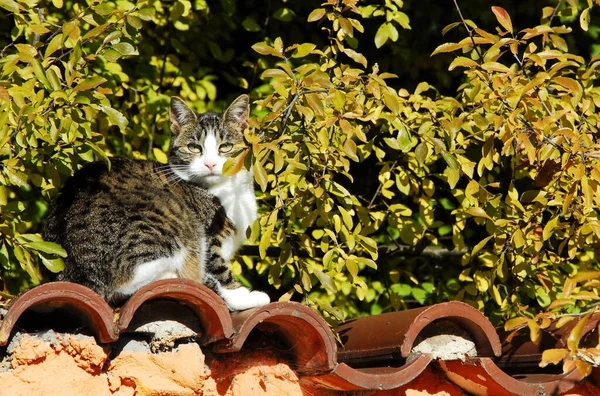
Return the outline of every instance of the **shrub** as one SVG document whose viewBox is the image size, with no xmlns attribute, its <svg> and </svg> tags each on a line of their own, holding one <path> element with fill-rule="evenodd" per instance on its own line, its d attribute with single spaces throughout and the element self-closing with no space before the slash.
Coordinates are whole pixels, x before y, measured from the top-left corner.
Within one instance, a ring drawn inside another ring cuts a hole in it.
<svg viewBox="0 0 600 396">
<path fill-rule="evenodd" d="M 567 349 L 547 352 L 543 364 L 560 361 L 566 354 L 576 355 L 583 326 L 598 299 L 598 267 L 594 258 L 600 234 L 598 218 L 600 171 L 597 147 L 599 91 L 596 87 L 598 56 L 587 59 L 571 50 L 573 23 L 577 32 L 590 30 L 591 3 L 584 9 L 575 1 L 540 9 L 540 24 L 518 30 L 505 8 L 493 7 L 486 18 L 495 24 L 485 29 L 462 16 L 439 32 L 457 39 L 430 49 L 432 63 L 449 61 L 448 71 L 460 81 L 455 93 L 442 95 L 432 80 L 403 87 L 393 70 L 383 70 L 378 64 L 394 65 L 385 50 L 398 54 L 401 36 L 411 25 L 400 0 L 364 4 L 354 0 L 291 3 L 274 1 L 265 9 L 252 2 L 225 1 L 209 7 L 205 1 L 79 2 L 56 0 L 50 3 L 4 0 L 0 6 L 12 13 L 1 16 L 3 31 L 11 36 L 2 46 L 0 97 L 0 210 L 2 214 L 0 257 L 5 293 L 13 293 L 43 281 L 40 267 L 60 272 L 64 250 L 43 240 L 36 232 L 50 203 L 65 179 L 86 162 L 119 154 L 165 161 L 168 138 L 166 106 L 171 95 L 181 95 L 200 111 L 221 109 L 229 97 L 249 89 L 256 104 L 247 134 L 248 148 L 228 164 L 228 172 L 252 166 L 259 189 L 261 216 L 249 232 L 249 247 L 235 260 L 234 269 L 245 283 L 270 288 L 281 300 L 300 299 L 322 311 L 329 321 L 453 299 L 468 302 L 511 330 L 529 326 L 532 340 L 537 342 L 542 328 L 580 318 Z M 584 372 L 590 366 L 578 361 Z"/>
</svg>

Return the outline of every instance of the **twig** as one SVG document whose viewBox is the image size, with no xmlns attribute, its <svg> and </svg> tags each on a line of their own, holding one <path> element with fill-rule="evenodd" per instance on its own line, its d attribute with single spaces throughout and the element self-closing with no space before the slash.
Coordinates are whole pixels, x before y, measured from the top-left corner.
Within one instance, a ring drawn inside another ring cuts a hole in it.
<svg viewBox="0 0 600 396">
<path fill-rule="evenodd" d="M 375 200 L 380 193 L 383 184 L 381 183 L 379 183 L 379 185 L 375 193 L 371 199 L 367 208 L 367 210 L 370 210 L 373 205 Z M 394 162 L 390 168 L 389 172 L 392 173 L 397 164 L 397 161 L 394 161 Z"/>
<path fill-rule="evenodd" d="M 290 102 L 283 110 L 280 115 L 269 122 L 266 127 L 262 128 L 261 132 L 258 136 L 262 139 L 267 131 L 274 123 L 277 119 L 282 118 L 283 122 L 282 131 L 287 124 L 288 119 L 294 106 L 301 96 L 312 93 L 326 93 L 329 91 L 326 89 L 315 89 L 313 90 L 305 90 L 297 92 L 292 98 Z"/>
<path fill-rule="evenodd" d="M 549 24 L 550 25 L 557 14 L 560 7 L 561 7 L 564 0 L 559 0 L 559 1 L 556 7 L 555 7 L 553 12 L 548 22 Z"/>
<path fill-rule="evenodd" d="M 457 0 L 453 0 L 456 10 L 457 8 L 458 13 L 463 25 L 469 36 L 472 42 L 474 48 L 478 54 L 480 59 L 484 58 L 483 57 L 482 53 L 480 52 L 479 48 L 475 42 L 473 33 L 472 29 L 470 29 L 463 16 L 459 6 Z"/>
</svg>

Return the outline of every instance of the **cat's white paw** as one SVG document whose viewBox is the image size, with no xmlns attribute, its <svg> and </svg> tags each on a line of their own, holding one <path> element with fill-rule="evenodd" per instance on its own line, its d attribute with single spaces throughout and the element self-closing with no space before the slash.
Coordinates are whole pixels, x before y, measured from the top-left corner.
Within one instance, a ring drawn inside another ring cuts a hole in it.
<svg viewBox="0 0 600 396">
<path fill-rule="evenodd" d="M 221 289 L 220 294 L 226 303 L 230 310 L 235 311 L 253 308 L 265 305 L 270 302 L 270 298 L 266 293 L 258 291 L 251 291 L 245 287 L 241 287 L 234 289 Z"/>
</svg>

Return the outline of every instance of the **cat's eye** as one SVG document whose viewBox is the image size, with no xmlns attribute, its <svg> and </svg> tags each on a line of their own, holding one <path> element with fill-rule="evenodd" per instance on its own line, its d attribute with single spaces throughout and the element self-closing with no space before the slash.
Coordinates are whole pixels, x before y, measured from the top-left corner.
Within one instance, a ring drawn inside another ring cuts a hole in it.
<svg viewBox="0 0 600 396">
<path fill-rule="evenodd" d="M 222 153 L 226 153 L 230 152 L 233 148 L 233 145 L 229 143 L 224 143 L 219 146 L 219 151 Z"/>
<path fill-rule="evenodd" d="M 202 151 L 202 146 L 198 144 L 189 144 L 187 147 L 190 152 L 195 153 L 201 153 Z"/>
</svg>

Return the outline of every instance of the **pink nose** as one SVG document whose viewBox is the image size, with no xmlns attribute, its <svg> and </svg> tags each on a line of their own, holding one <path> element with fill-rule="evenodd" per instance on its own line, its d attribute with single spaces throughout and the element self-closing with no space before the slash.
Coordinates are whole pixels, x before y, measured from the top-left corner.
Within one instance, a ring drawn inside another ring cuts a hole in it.
<svg viewBox="0 0 600 396">
<path fill-rule="evenodd" d="M 205 165 L 208 169 L 212 171 L 215 168 L 216 164 L 217 163 L 206 163 Z"/>
</svg>

